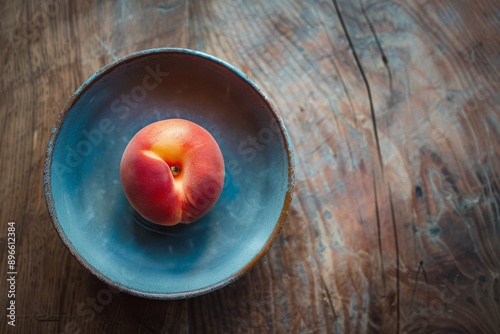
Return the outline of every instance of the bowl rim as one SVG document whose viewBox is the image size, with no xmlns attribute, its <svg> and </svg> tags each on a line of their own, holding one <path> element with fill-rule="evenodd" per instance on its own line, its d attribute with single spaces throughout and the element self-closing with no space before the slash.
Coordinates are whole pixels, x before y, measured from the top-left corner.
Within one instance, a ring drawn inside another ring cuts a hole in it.
<svg viewBox="0 0 500 334">
<path fill-rule="evenodd" d="M 167 300 L 191 298 L 217 290 L 235 281 L 249 271 L 269 250 L 282 229 L 290 208 L 295 184 L 295 167 L 293 150 L 291 141 L 283 122 L 275 107 L 265 93 L 241 71 L 225 61 L 206 53 L 185 48 L 167 48 L 155 48 L 134 52 L 111 62 L 89 77 L 71 96 L 59 114 L 51 132 L 46 151 L 44 164 L 43 181 L 45 200 L 52 223 L 63 243 L 82 266 L 99 279 L 109 286 L 132 295 L 145 298 Z M 64 232 L 57 216 L 51 185 L 51 173 L 52 157 L 60 129 L 64 123 L 66 115 L 85 92 L 101 78 L 121 66 L 147 56 L 172 53 L 177 54 L 186 54 L 203 58 L 220 65 L 231 71 L 242 79 L 256 91 L 267 105 L 277 123 L 287 151 L 288 169 L 288 186 L 280 215 L 273 231 L 260 251 L 240 270 L 221 281 L 209 286 L 194 290 L 172 293 L 156 293 L 140 291 L 111 280 L 94 267 L 78 253 Z"/>
</svg>

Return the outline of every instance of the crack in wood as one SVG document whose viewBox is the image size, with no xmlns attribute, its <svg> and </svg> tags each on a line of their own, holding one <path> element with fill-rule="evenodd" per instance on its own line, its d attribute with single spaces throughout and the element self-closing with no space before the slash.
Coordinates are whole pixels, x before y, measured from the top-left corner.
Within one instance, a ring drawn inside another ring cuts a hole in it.
<svg viewBox="0 0 500 334">
<path fill-rule="evenodd" d="M 332 138 L 336 135 L 334 134 L 329 136 L 323 141 L 314 149 L 313 150 L 311 154 L 311 155 L 313 154 L 321 148 L 321 146 L 322 146 L 326 143 Z"/>
<path fill-rule="evenodd" d="M 337 315 L 331 298 L 331 295 L 327 286 L 322 275 L 320 275 L 321 282 L 325 291 L 329 305 L 333 315 L 335 321 L 337 319 Z"/>
<path fill-rule="evenodd" d="M 420 272 L 423 272 L 424 274 L 423 261 L 420 261 L 418 267 L 415 280 L 415 284 L 414 284 L 412 293 L 412 297 L 411 302 L 412 300 L 412 305 L 414 305 L 416 292 L 419 279 Z M 425 274 L 425 278 L 427 282 L 427 278 Z"/>
<path fill-rule="evenodd" d="M 381 273 L 384 293 L 384 296 L 387 295 L 386 290 L 385 270 L 384 268 L 383 253 L 381 233 L 380 215 L 379 210 L 376 181 L 375 176 L 373 170 L 372 171 L 373 176 L 372 177 L 374 193 L 375 204 L 375 208 L 377 227 L 377 233 L 378 249 L 381 269 Z"/>
<path fill-rule="evenodd" d="M 384 171 L 383 167 L 384 165 L 382 157 L 380 144 L 377 127 L 372 95 L 370 85 L 367 79 L 366 74 L 363 68 L 353 44 L 352 40 L 348 31 L 342 15 L 338 5 L 337 0 L 332 0 L 334 6 L 341 25 L 349 45 L 353 53 L 354 59 L 363 79 L 366 89 L 369 101 L 371 117 L 372 119 L 373 128 L 376 144 L 378 157 L 382 175 L 384 175 Z"/>
<path fill-rule="evenodd" d="M 373 36 L 380 54 L 388 75 L 389 83 L 390 96 L 389 105 L 389 109 L 394 103 L 393 85 L 392 72 L 390 65 L 389 67 L 389 62 L 384 51 L 377 34 L 375 29 L 371 21 L 366 13 L 363 0 L 360 0 L 360 4 L 363 15 L 368 24 L 368 26 Z"/>
<path fill-rule="evenodd" d="M 394 207 L 392 199 L 392 193 L 391 188 L 389 183 L 388 185 L 390 206 L 392 223 L 393 227 L 395 247 L 396 253 L 396 286 L 397 316 L 397 334 L 400 330 L 400 264 L 399 247 L 397 234 L 397 230 L 394 211 Z"/>
</svg>

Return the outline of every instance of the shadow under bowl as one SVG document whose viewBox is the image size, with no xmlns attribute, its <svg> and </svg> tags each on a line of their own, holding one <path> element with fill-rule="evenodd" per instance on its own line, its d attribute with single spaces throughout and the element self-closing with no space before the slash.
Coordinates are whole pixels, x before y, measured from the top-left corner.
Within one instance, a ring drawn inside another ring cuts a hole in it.
<svg viewBox="0 0 500 334">
<path fill-rule="evenodd" d="M 161 299 L 175 299 L 196 296 L 219 288 L 236 280 L 254 265 L 270 247 L 281 229 L 290 205 L 294 183 L 294 166 L 291 144 L 282 120 L 264 93 L 242 73 L 230 65 L 212 56 L 191 50 L 165 48 L 148 50 L 132 54 L 106 66 L 86 81 L 72 96 L 58 118 L 48 144 L 44 172 L 44 183 L 47 206 L 53 223 L 63 242 L 83 266 L 107 284 L 137 296 Z M 130 139 L 143 127 L 153 122 L 172 118 L 181 118 L 195 122 L 209 131 L 220 146 L 226 166 L 226 177 L 221 197 L 210 212 L 194 224 L 172 226 L 165 233 L 157 233 L 138 224 L 136 214 L 124 195 L 119 176 L 121 156 Z"/>
</svg>

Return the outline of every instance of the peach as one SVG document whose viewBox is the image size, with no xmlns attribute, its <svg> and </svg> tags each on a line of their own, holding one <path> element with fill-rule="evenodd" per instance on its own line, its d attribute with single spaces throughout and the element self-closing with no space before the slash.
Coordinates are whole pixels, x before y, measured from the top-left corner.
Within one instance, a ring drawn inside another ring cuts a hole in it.
<svg viewBox="0 0 500 334">
<path fill-rule="evenodd" d="M 153 123 L 140 130 L 130 141 L 123 154 L 120 167 L 120 176 L 122 185 L 127 198 L 135 210 L 142 216 L 153 223 L 170 226 L 180 223 L 192 223 L 204 215 L 214 206 L 221 194 L 224 182 L 224 162 L 222 154 L 218 145 L 210 133 L 200 126 L 190 121 L 179 119 L 170 119 Z"/>
</svg>

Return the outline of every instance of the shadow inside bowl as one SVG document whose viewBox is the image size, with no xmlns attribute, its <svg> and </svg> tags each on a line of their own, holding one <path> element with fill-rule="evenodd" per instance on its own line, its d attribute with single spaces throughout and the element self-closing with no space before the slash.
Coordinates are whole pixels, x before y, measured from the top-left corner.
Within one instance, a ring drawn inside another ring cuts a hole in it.
<svg viewBox="0 0 500 334">
<path fill-rule="evenodd" d="M 116 244 L 127 245 L 134 248 L 136 253 L 143 253 L 144 257 L 148 259 L 159 268 L 171 265 L 175 268 L 175 272 L 180 273 L 191 270 L 206 251 L 207 243 L 210 234 L 210 230 L 206 224 L 210 224 L 211 216 L 209 213 L 194 223 L 190 224 L 180 224 L 173 226 L 158 227 L 153 226 L 138 214 L 130 205 L 124 196 L 116 203 L 115 216 L 111 218 L 112 226 L 111 228 L 114 232 Z"/>
<path fill-rule="evenodd" d="M 144 226 L 145 222 L 134 210 L 132 217 L 134 224 L 133 226 L 135 241 L 144 248 L 152 250 L 153 252 L 166 254 L 174 256 L 184 255 L 188 255 L 187 261 L 184 261 L 184 266 L 189 267 L 195 264 L 196 260 L 200 258 L 205 251 L 208 234 L 209 230 L 206 225 L 210 222 L 210 215 L 206 215 L 194 223 L 190 224 L 180 224 L 173 226 L 164 227 L 150 226 Z"/>
</svg>

